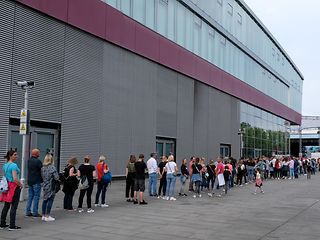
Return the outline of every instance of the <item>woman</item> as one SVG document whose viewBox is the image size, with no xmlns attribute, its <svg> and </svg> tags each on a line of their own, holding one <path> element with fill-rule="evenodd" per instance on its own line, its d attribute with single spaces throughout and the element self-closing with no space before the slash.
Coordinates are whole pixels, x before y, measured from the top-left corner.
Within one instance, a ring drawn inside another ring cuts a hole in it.
<svg viewBox="0 0 320 240">
<path fill-rule="evenodd" d="M 52 183 L 53 179 L 55 180 L 59 180 L 59 175 L 54 165 L 54 160 L 51 154 L 47 154 L 44 159 L 43 163 L 43 167 L 41 169 L 41 174 L 43 181 L 43 192 L 42 213 L 42 220 L 48 222 L 56 220 L 50 215 L 51 211 L 51 210 L 55 196 L 55 190 L 53 187 Z"/>
<path fill-rule="evenodd" d="M 102 180 L 103 175 L 109 171 L 109 169 L 107 165 L 105 163 L 106 157 L 105 157 L 101 155 L 99 158 L 99 161 L 96 166 L 97 178 L 97 191 L 95 201 L 95 207 L 100 206 L 104 208 L 105 207 L 109 207 L 109 205 L 105 204 L 106 193 L 108 185 L 108 183 L 104 183 Z M 100 193 L 101 195 L 101 206 L 99 203 Z"/>
<path fill-rule="evenodd" d="M 126 188 L 125 197 L 127 198 L 127 202 L 132 202 L 134 201 L 133 196 L 134 198 L 134 188 L 135 170 L 135 165 L 136 159 L 135 155 L 130 155 L 130 158 L 127 165 L 126 170 Z M 129 196 L 129 191 L 130 193 L 130 199 Z"/>
<path fill-rule="evenodd" d="M 202 168 L 201 164 L 200 163 L 200 159 L 197 157 L 195 160 L 194 164 L 192 166 L 192 181 L 195 185 L 195 193 L 193 197 L 195 198 L 198 197 L 196 196 L 201 197 L 200 190 L 201 179 L 200 172 Z"/>
<path fill-rule="evenodd" d="M 165 166 L 165 170 L 167 174 L 166 179 L 167 183 L 166 192 L 166 200 L 176 201 L 175 200 L 177 199 L 173 197 L 174 193 L 175 184 L 176 180 L 176 175 L 178 171 L 178 169 L 176 163 L 175 164 L 173 155 L 171 155 L 168 157 L 168 161 L 166 165 Z"/>
<path fill-rule="evenodd" d="M 4 174 L 7 180 L 9 189 L 8 192 L 4 193 L 0 196 L 0 201 L 4 201 L 4 206 L 2 210 L 1 217 L 0 230 L 8 227 L 10 231 L 21 229 L 22 228 L 15 224 L 16 215 L 16 211 L 19 203 L 19 198 L 22 186 L 21 182 L 19 181 L 20 177 L 20 170 L 18 166 L 15 162 L 17 158 L 17 153 L 14 149 L 7 152 L 5 158 L 7 159 L 7 163 L 4 164 L 3 168 Z M 10 225 L 6 225 L 6 218 L 10 208 Z"/>
<path fill-rule="evenodd" d="M 214 186 L 216 175 L 215 176 L 215 171 L 216 165 L 215 167 L 214 161 L 212 158 L 209 162 L 209 164 L 207 166 L 207 171 L 208 175 L 207 182 L 207 186 L 208 190 L 211 190 L 212 191 Z"/>
<path fill-rule="evenodd" d="M 158 170 L 160 179 L 160 182 L 158 192 L 158 198 L 160 198 L 161 196 L 161 192 L 162 190 L 162 198 L 165 199 L 166 193 L 166 187 L 167 183 L 166 178 L 166 172 L 164 168 L 167 163 L 167 157 L 165 156 L 160 157 L 161 161 L 158 166 Z"/>
<path fill-rule="evenodd" d="M 78 201 L 78 209 L 79 213 L 83 212 L 84 211 L 82 207 L 84 196 L 87 195 L 87 213 L 93 213 L 94 211 L 91 206 L 91 196 L 93 191 L 94 179 L 96 177 L 96 173 L 95 168 L 94 166 L 90 164 L 91 157 L 87 155 L 87 156 L 84 157 L 84 163 L 79 166 L 78 173 L 78 177 L 81 179 L 86 178 L 88 182 L 89 187 L 85 189 L 81 189 Z"/>
<path fill-rule="evenodd" d="M 179 196 L 187 196 L 186 192 L 185 194 L 185 187 L 187 178 L 188 180 L 189 173 L 187 164 L 187 160 L 185 157 L 182 161 L 181 168 L 180 167 L 181 173 L 180 180 L 181 184 L 180 193 L 179 191 Z"/>
<path fill-rule="evenodd" d="M 76 170 L 75 166 L 78 162 L 77 158 L 73 157 L 69 159 L 66 167 L 64 170 L 64 176 L 66 179 L 62 190 L 65 194 L 64 199 L 64 209 L 70 211 L 74 211 L 77 209 L 74 209 L 72 205 L 74 193 L 78 187 L 77 172 L 77 168 Z"/>
</svg>

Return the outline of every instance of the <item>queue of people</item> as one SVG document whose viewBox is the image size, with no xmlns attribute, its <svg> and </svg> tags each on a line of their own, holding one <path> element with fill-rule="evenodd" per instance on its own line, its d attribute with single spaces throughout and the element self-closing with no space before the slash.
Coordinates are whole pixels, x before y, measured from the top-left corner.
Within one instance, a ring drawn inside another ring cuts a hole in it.
<svg viewBox="0 0 320 240">
<path fill-rule="evenodd" d="M 320 160 L 308 159 L 296 159 L 289 157 L 263 157 L 256 159 L 242 159 L 238 161 L 232 158 L 223 158 L 211 159 L 206 163 L 205 158 L 191 157 L 189 163 L 186 158 L 182 160 L 179 168 L 172 154 L 168 156 L 161 156 L 158 165 L 156 153 L 151 153 L 148 160 L 144 162 L 144 154 L 140 154 L 136 160 L 135 155 L 130 155 L 125 171 L 126 182 L 125 193 L 126 201 L 134 204 L 147 205 L 144 196 L 146 175 L 148 175 L 148 193 L 150 197 L 155 197 L 170 201 L 176 201 L 175 188 L 178 172 L 180 181 L 179 197 L 187 197 L 187 189 L 196 198 L 201 198 L 204 192 L 210 197 L 226 195 L 230 189 L 236 185 L 240 187 L 244 184 L 255 183 L 255 189 L 253 194 L 257 194 L 258 189 L 263 194 L 263 181 L 269 179 L 293 179 L 305 174 L 309 180 L 320 166 Z M 54 165 L 54 160 L 51 154 L 46 154 L 43 163 L 39 158 L 41 152 L 37 149 L 32 149 L 31 158 L 27 161 L 28 177 L 28 198 L 25 211 L 26 217 L 41 217 L 42 221 L 49 222 L 56 221 L 51 212 L 56 193 L 60 190 L 60 182 L 64 183 L 62 190 L 64 192 L 63 207 L 66 211 L 73 211 L 84 212 L 83 201 L 86 195 L 86 213 L 94 213 L 91 200 L 95 181 L 97 182 L 97 189 L 95 197 L 94 207 L 106 208 L 110 206 L 106 202 L 106 195 L 110 180 L 107 181 L 105 177 L 110 171 L 107 165 L 105 156 L 100 156 L 96 165 L 91 165 L 91 156 L 85 156 L 83 162 L 77 170 L 78 158 L 71 157 L 63 171 L 60 175 Z M 4 174 L 8 182 L 8 191 L 1 194 L 0 199 L 4 204 L 1 214 L 0 230 L 7 228 L 11 231 L 21 229 L 15 222 L 17 209 L 22 185 L 20 181 L 20 169 L 16 163 L 17 155 L 16 150 L 9 150 L 5 157 L 7 161 L 3 166 Z M 74 194 L 79 187 L 80 191 L 77 208 L 74 208 L 73 203 Z M 42 215 L 38 212 L 41 190 L 43 194 Z M 6 221 L 10 209 L 10 224 Z M 158 179 L 160 180 L 157 192 L 157 185 Z"/>
</svg>

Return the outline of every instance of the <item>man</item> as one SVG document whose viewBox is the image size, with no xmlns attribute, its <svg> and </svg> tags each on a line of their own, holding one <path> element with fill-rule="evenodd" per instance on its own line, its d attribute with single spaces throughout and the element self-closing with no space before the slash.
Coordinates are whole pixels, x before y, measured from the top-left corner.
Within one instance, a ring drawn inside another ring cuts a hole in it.
<svg viewBox="0 0 320 240">
<path fill-rule="evenodd" d="M 155 160 L 156 154 L 157 153 L 151 153 L 150 156 L 149 160 L 147 162 L 148 173 L 149 177 L 148 184 L 148 191 L 150 196 L 157 196 L 156 190 L 157 178 L 157 172 L 158 168 L 156 158 Z"/>
<path fill-rule="evenodd" d="M 132 203 L 136 204 L 140 203 L 140 205 L 145 205 L 148 203 L 144 201 L 143 194 L 145 190 L 145 171 L 147 168 L 147 167 L 144 161 L 144 155 L 140 153 L 138 161 L 135 162 L 135 168 L 136 174 L 135 172 L 134 189 L 134 202 Z M 138 191 L 139 193 L 139 203 L 138 200 Z"/>
<path fill-rule="evenodd" d="M 26 207 L 26 216 L 41 217 L 41 216 L 38 212 L 38 208 L 41 190 L 41 184 L 43 181 L 41 175 L 42 162 L 39 159 L 40 153 L 39 149 L 33 149 L 31 154 L 31 158 L 29 160 L 27 164 L 28 174 L 28 199 Z M 31 213 L 31 207 L 33 201 L 33 209 Z"/>
</svg>

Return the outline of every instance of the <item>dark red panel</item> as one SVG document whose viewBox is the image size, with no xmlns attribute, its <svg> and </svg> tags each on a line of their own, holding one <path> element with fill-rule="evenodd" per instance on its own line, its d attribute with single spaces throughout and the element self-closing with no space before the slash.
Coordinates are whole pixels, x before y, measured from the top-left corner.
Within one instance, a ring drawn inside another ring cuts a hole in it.
<svg viewBox="0 0 320 240">
<path fill-rule="evenodd" d="M 17 0 L 17 1 L 22 3 L 28 6 L 38 10 L 41 10 L 40 7 L 41 4 L 40 3 L 44 1 L 42 0 Z"/>
<path fill-rule="evenodd" d="M 67 22 L 68 16 L 68 1 L 66 0 L 48 0 L 46 1 L 41 1 L 40 6 L 40 10 L 51 16 L 61 20 L 65 22 Z"/>
<path fill-rule="evenodd" d="M 210 71 L 212 64 L 202 59 L 198 58 L 196 61 L 196 76 L 197 76 L 202 79 L 202 83 L 203 82 L 206 84 L 211 85 L 211 69 Z"/>
<path fill-rule="evenodd" d="M 159 63 L 164 65 L 170 68 L 177 70 L 179 69 L 179 54 L 180 48 L 174 43 L 168 40 L 161 36 L 159 38 Z"/>
<path fill-rule="evenodd" d="M 211 74 L 210 85 L 216 87 L 214 88 L 221 89 L 222 87 L 222 73 L 221 69 L 220 69 L 217 67 L 213 65 L 212 64 L 211 70 L 210 68 Z"/>
<path fill-rule="evenodd" d="M 135 49 L 136 53 L 140 54 L 154 61 L 160 62 L 159 61 L 159 35 L 147 28 L 139 24 L 136 24 L 135 35 L 136 40 L 135 42 L 136 44 Z"/>
<path fill-rule="evenodd" d="M 105 39 L 119 45 L 132 51 L 135 51 L 135 28 L 136 22 L 126 16 L 120 12 L 108 5 L 106 5 L 107 12 L 106 21 L 106 35 Z"/>
<path fill-rule="evenodd" d="M 72 25 L 82 29 L 99 37 L 105 38 L 106 12 L 106 4 L 101 1 L 93 0 L 87 1 L 89 0 L 69 0 L 68 13 L 68 23 Z"/>
<path fill-rule="evenodd" d="M 196 76 L 196 71 L 197 57 L 193 54 L 187 50 L 180 48 L 180 49 L 178 57 L 179 65 L 179 69 L 176 69 L 182 73 L 186 74 L 186 75 L 197 79 Z"/>
</svg>

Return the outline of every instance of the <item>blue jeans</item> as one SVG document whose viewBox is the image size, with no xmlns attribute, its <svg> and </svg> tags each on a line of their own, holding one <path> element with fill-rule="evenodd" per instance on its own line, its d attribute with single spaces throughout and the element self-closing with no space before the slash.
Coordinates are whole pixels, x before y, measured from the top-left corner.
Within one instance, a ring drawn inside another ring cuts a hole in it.
<svg viewBox="0 0 320 240">
<path fill-rule="evenodd" d="M 54 199 L 55 195 L 52 195 L 51 197 L 46 200 L 43 200 L 42 207 L 42 215 L 50 215 L 52 206 L 53 204 Z"/>
<path fill-rule="evenodd" d="M 248 175 L 248 179 L 249 181 L 253 181 L 254 179 L 254 167 L 252 166 L 247 166 Z"/>
<path fill-rule="evenodd" d="M 31 186 L 29 186 L 28 191 L 28 199 L 26 207 L 26 214 L 30 214 L 31 212 L 31 207 L 33 201 L 33 209 L 32 213 L 33 215 L 37 215 L 38 213 L 38 208 L 41 191 L 41 184 L 35 184 Z"/>
<path fill-rule="evenodd" d="M 97 189 L 95 201 L 95 204 L 99 204 L 99 203 L 100 193 L 101 195 L 101 204 L 105 204 L 106 194 L 108 184 L 104 184 L 102 181 L 98 181 L 97 185 Z"/>
<path fill-rule="evenodd" d="M 148 191 L 150 196 L 156 195 L 156 188 L 157 178 L 157 174 L 155 173 L 151 173 L 150 175 L 149 173 L 148 186 Z"/>
<path fill-rule="evenodd" d="M 167 172 L 167 178 L 166 176 L 167 182 L 166 195 L 169 197 L 173 197 L 174 193 L 175 184 L 176 180 L 176 177 L 171 173 L 168 174 Z"/>
</svg>

